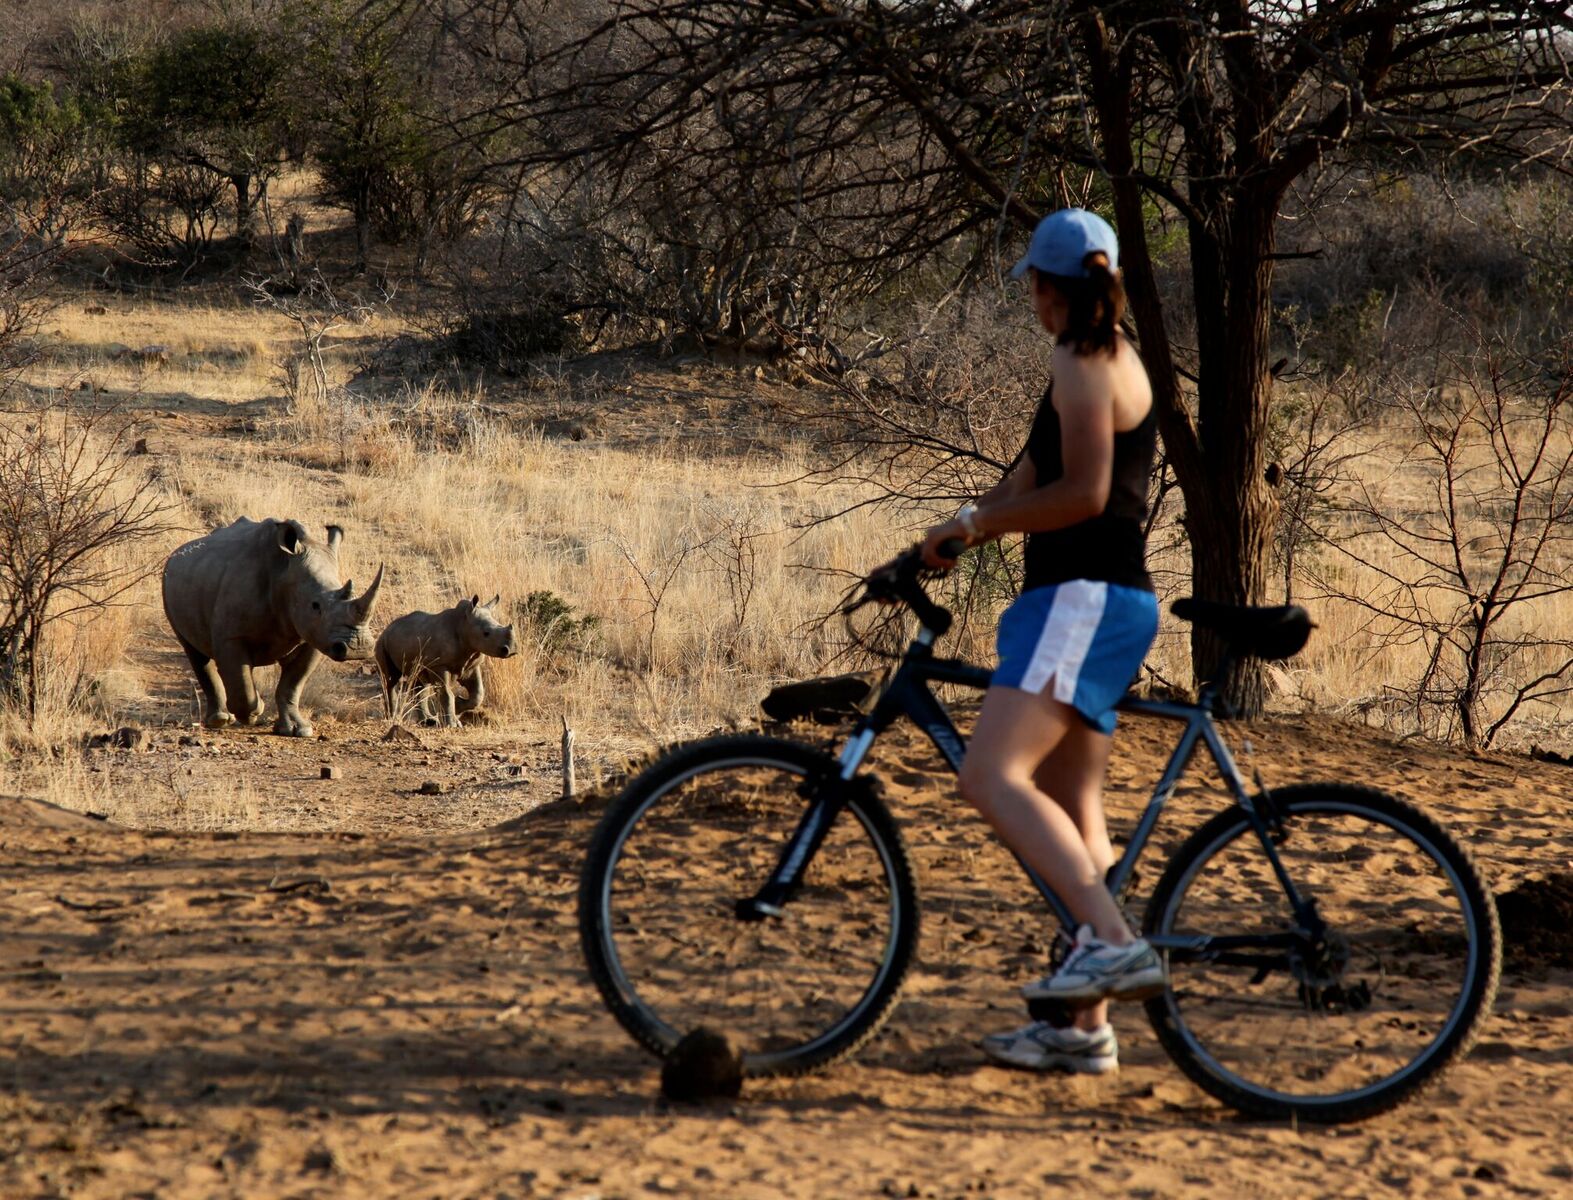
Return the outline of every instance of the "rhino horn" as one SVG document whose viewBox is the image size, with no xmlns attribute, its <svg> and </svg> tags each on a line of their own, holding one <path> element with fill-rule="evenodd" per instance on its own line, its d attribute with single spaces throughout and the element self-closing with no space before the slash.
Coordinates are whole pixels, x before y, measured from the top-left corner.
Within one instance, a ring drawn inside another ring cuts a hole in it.
<svg viewBox="0 0 1573 1200">
<path fill-rule="evenodd" d="M 347 580 L 343 586 L 334 593 L 336 599 L 343 600 L 349 600 L 353 594 L 353 580 Z"/>
<path fill-rule="evenodd" d="M 374 604 L 384 576 L 385 565 L 379 565 L 378 571 L 372 583 L 364 594 L 355 603 L 360 619 L 364 621 L 369 616 Z"/>
</svg>

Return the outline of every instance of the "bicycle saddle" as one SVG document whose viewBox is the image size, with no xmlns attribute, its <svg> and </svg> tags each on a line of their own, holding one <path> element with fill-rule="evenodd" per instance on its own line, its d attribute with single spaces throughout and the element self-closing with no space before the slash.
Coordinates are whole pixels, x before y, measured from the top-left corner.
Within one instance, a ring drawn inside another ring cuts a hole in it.
<svg viewBox="0 0 1573 1200">
<path fill-rule="evenodd" d="M 1178 617 L 1210 630 L 1220 636 L 1234 654 L 1270 660 L 1286 659 L 1299 652 L 1305 645 L 1314 626 L 1306 610 L 1297 605 L 1267 606 L 1236 606 L 1189 597 L 1174 601 L 1170 610 Z"/>
</svg>

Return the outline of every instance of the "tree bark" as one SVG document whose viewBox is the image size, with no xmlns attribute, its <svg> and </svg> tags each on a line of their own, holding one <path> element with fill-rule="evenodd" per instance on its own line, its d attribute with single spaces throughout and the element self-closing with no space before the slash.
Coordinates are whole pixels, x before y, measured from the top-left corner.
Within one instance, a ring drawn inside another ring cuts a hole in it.
<svg viewBox="0 0 1573 1200">
<path fill-rule="evenodd" d="M 369 184 L 365 184 L 359 190 L 356 196 L 353 209 L 353 216 L 356 238 L 356 273 L 363 273 L 368 269 L 371 243 L 372 223 L 370 188 Z"/>
<path fill-rule="evenodd" d="M 229 177 L 236 194 L 235 234 L 243 245 L 250 245 L 253 237 L 255 202 L 252 191 L 253 176 L 246 172 L 236 172 Z"/>
<path fill-rule="evenodd" d="M 1191 545 L 1194 594 L 1203 599 L 1235 605 L 1265 604 L 1272 543 L 1278 514 L 1277 498 L 1265 479 L 1265 451 L 1272 383 L 1267 367 L 1275 217 L 1278 198 L 1243 188 L 1210 197 L 1211 226 L 1193 229 L 1191 250 L 1198 328 L 1197 420 L 1200 477 L 1179 477 L 1187 508 L 1185 522 Z M 1242 716 L 1258 716 L 1266 700 L 1265 673 L 1259 661 L 1229 661 L 1223 640 L 1198 627 L 1192 631 L 1192 658 L 1197 679 L 1220 683 L 1228 700 Z"/>
</svg>

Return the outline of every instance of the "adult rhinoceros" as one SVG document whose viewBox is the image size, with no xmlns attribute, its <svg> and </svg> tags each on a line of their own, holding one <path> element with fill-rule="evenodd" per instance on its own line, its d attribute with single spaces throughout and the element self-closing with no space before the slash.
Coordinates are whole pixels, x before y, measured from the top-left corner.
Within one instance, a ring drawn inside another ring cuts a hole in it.
<svg viewBox="0 0 1573 1200">
<path fill-rule="evenodd" d="M 352 582 L 340 582 L 338 551 L 344 531 L 328 525 L 326 544 L 311 538 L 300 521 L 239 519 L 179 548 L 170 556 L 163 573 L 163 603 L 168 621 L 192 665 L 203 696 L 203 724 L 212 729 L 233 723 L 256 724 L 266 707 L 253 686 L 252 668 L 279 663 L 281 667 L 275 698 L 278 712 L 273 731 L 286 736 L 311 737 L 313 729 L 296 707 L 305 681 L 323 653 L 337 661 L 367 657 L 373 643 L 366 626 L 384 573 L 381 568 L 366 594 L 354 599 Z"/>
</svg>

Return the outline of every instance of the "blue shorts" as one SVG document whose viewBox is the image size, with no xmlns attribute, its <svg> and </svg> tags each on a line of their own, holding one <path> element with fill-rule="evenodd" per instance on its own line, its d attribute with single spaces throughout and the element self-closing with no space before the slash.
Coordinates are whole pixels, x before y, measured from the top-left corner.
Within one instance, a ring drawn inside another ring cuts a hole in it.
<svg viewBox="0 0 1573 1200">
<path fill-rule="evenodd" d="M 1114 707 L 1134 679 L 1156 635 L 1158 620 L 1156 596 L 1149 591 L 1096 581 L 1076 580 L 1035 588 L 1023 593 L 1001 616 L 997 638 L 998 666 L 991 683 L 1041 695 L 1047 688 L 1055 699 L 1073 707 L 1095 729 L 1111 734 L 1117 725 Z"/>
</svg>

